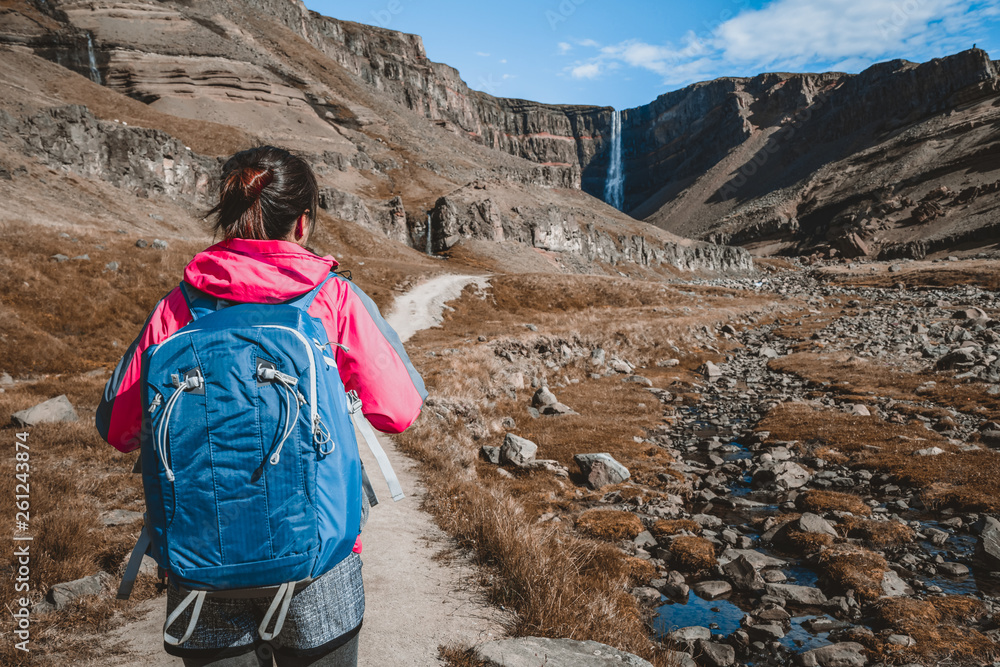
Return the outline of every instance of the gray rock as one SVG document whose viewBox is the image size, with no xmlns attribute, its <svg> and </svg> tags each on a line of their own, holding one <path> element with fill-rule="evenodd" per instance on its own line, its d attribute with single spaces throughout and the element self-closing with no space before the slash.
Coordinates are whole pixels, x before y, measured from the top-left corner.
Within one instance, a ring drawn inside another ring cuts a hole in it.
<svg viewBox="0 0 1000 667">
<path fill-rule="evenodd" d="M 138 239 L 134 245 L 138 248 L 146 248 L 150 245 L 149 244 L 145 239 Z"/>
<path fill-rule="evenodd" d="M 710 600 L 726 595 L 732 591 L 732 587 L 728 582 L 719 580 L 698 582 L 692 587 L 696 594 L 705 599 Z"/>
<path fill-rule="evenodd" d="M 105 270 L 112 272 L 117 272 L 120 267 L 120 263 L 116 261 L 112 261 L 105 264 Z"/>
<path fill-rule="evenodd" d="M 168 242 L 158 239 L 154 239 L 152 243 L 152 248 L 156 249 L 160 249 L 162 250 L 168 248 Z"/>
<path fill-rule="evenodd" d="M 589 486 L 596 490 L 608 485 L 620 483 L 630 478 L 630 471 L 624 466 L 618 462 L 608 453 L 575 454 L 574 459 L 583 474 L 587 477 Z"/>
<path fill-rule="evenodd" d="M 98 572 L 97 574 L 72 581 L 54 585 L 47 594 L 47 600 L 57 609 L 62 609 L 72 601 L 84 596 L 101 594 L 107 582 L 111 580 L 110 575 L 104 572 Z"/>
<path fill-rule="evenodd" d="M 838 534 L 831 524 L 818 515 L 806 512 L 802 515 L 798 521 L 798 528 L 803 532 L 808 533 L 829 535 L 836 538 Z"/>
<path fill-rule="evenodd" d="M 568 406 L 560 402 L 555 402 L 555 403 L 543 406 L 540 410 L 541 414 L 546 415 L 561 415 L 578 414 Z"/>
<path fill-rule="evenodd" d="M 697 371 L 705 377 L 708 378 L 717 378 L 723 375 L 722 369 L 711 361 L 706 361 Z"/>
<path fill-rule="evenodd" d="M 615 371 L 619 373 L 626 374 L 633 372 L 633 366 L 627 362 L 616 357 L 613 357 L 610 362 L 610 367 Z"/>
<path fill-rule="evenodd" d="M 697 667 L 697 665 L 693 658 L 687 653 L 678 651 L 666 650 L 664 654 L 665 663 L 677 667 Z"/>
<path fill-rule="evenodd" d="M 143 513 L 124 509 L 115 509 L 102 513 L 99 518 L 104 525 L 110 527 L 122 525 L 127 525 L 135 522 L 143 518 Z"/>
<path fill-rule="evenodd" d="M 730 667 L 736 663 L 736 655 L 734 647 L 724 644 L 702 639 L 696 642 L 696 649 L 702 663 L 708 667 Z"/>
<path fill-rule="evenodd" d="M 721 565 L 721 569 L 723 573 L 733 584 L 737 589 L 743 592 L 752 592 L 764 589 L 765 583 L 760 574 L 757 570 L 747 558 L 743 556 L 740 556 Z"/>
<path fill-rule="evenodd" d="M 703 640 L 707 640 L 711 638 L 711 629 L 701 626 L 688 626 L 673 631 L 667 634 L 667 639 L 674 642 L 682 644 L 692 644 L 699 639 Z"/>
<path fill-rule="evenodd" d="M 679 571 L 670 571 L 665 580 L 656 580 L 656 586 L 663 594 L 672 599 L 677 600 L 687 600 L 690 590 L 690 588 L 686 582 L 684 577 Z"/>
<path fill-rule="evenodd" d="M 896 572 L 890 569 L 885 572 L 882 579 L 881 585 L 885 596 L 890 597 L 895 597 L 911 595 L 915 592 Z"/>
<path fill-rule="evenodd" d="M 937 456 L 945 453 L 945 450 L 935 446 L 928 448 L 920 449 L 915 451 L 914 454 L 918 456 Z"/>
<path fill-rule="evenodd" d="M 663 367 L 667 368 L 679 366 L 680 362 L 678 359 L 666 359 L 664 360 L 659 360 L 655 363 L 657 367 Z"/>
<path fill-rule="evenodd" d="M 776 487 L 780 490 L 791 490 L 799 488 L 807 484 L 811 476 L 808 471 L 798 464 L 792 461 L 783 461 L 773 466 L 761 468 L 753 475 L 752 484 L 755 488 L 761 488 Z"/>
<path fill-rule="evenodd" d="M 533 396 L 532 401 L 532 406 L 539 408 L 557 403 L 558 401 L 555 395 L 550 391 L 548 387 L 544 386 L 538 389 Z"/>
<path fill-rule="evenodd" d="M 505 437 L 504 441 L 501 447 L 500 456 L 502 461 L 511 463 L 520 466 L 526 462 L 534 459 L 538 448 L 536 444 L 531 441 L 516 435 L 509 433 Z"/>
<path fill-rule="evenodd" d="M 6 387 L 14 385 L 14 380 L 10 374 L 6 372 L 0 372 L 0 387 Z"/>
<path fill-rule="evenodd" d="M 481 448 L 480 453 L 483 459 L 492 464 L 500 464 L 501 451 L 500 447 L 484 445 Z"/>
<path fill-rule="evenodd" d="M 765 589 L 767 594 L 781 598 L 787 602 L 800 605 L 806 605 L 819 606 L 828 600 L 820 589 L 812 587 L 789 584 L 767 584 Z"/>
<path fill-rule="evenodd" d="M 42 423 L 49 423 L 72 422 L 78 421 L 79 417 L 65 394 L 61 395 L 27 409 L 16 412 L 12 415 L 12 422 L 19 427 L 29 427 Z"/>
<path fill-rule="evenodd" d="M 938 564 L 935 566 L 938 571 L 953 577 L 961 577 L 969 574 L 970 570 L 966 565 L 954 562 L 946 562 Z"/>
<path fill-rule="evenodd" d="M 798 659 L 802 667 L 863 667 L 868 664 L 864 647 L 860 644 L 852 642 L 844 642 L 823 647 L 802 653 Z"/>
<path fill-rule="evenodd" d="M 556 460 L 544 459 L 533 459 L 523 463 L 520 467 L 527 470 L 544 470 L 556 474 L 556 476 L 569 478 L 569 471 Z"/>
<path fill-rule="evenodd" d="M 765 623 L 754 625 L 748 625 L 745 629 L 754 641 L 762 641 L 767 642 L 783 638 L 785 635 L 782 625 L 774 623 Z"/>
<path fill-rule="evenodd" d="M 641 605 L 658 605 L 661 601 L 661 594 L 658 589 L 648 586 L 644 586 L 631 589 L 631 593 L 638 601 Z"/>
<path fill-rule="evenodd" d="M 916 640 L 911 636 L 899 634 L 893 634 L 888 637 L 887 641 L 890 645 L 905 647 L 911 647 L 917 644 Z"/>
<path fill-rule="evenodd" d="M 767 555 L 752 549 L 744 549 L 728 548 L 718 557 L 719 563 L 725 563 L 741 557 L 745 558 L 753 568 L 758 570 L 771 567 L 780 567 L 786 565 L 787 561 Z"/>
<path fill-rule="evenodd" d="M 484 643 L 475 647 L 475 656 L 492 667 L 605 667 L 609 666 L 652 667 L 651 663 L 636 656 L 597 642 L 533 637 L 520 637 Z"/>
<path fill-rule="evenodd" d="M 654 386 L 651 380 L 643 376 L 637 375 L 630 375 L 623 379 L 624 382 L 639 384 L 643 386 L 650 387 Z"/>
<path fill-rule="evenodd" d="M 657 543 L 655 539 L 649 531 L 643 531 L 632 541 L 636 546 L 642 548 L 653 547 L 657 545 Z"/>
</svg>

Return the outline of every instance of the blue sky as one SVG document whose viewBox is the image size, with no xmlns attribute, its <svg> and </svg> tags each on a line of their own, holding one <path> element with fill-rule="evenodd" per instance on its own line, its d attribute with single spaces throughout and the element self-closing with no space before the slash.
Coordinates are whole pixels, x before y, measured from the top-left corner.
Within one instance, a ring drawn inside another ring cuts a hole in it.
<svg viewBox="0 0 1000 667">
<path fill-rule="evenodd" d="M 923 61 L 969 48 L 975 43 L 1000 60 L 1000 0 L 699 0 L 695 2 L 636 0 L 514 0 L 483 2 L 448 0 L 305 0 L 307 7 L 326 15 L 421 35 L 429 58 L 456 67 L 470 87 L 503 97 L 515 97 L 550 103 L 592 104 L 628 108 L 647 103 L 659 95 L 694 82 L 725 76 L 749 76 L 766 71 L 859 71 L 875 62 L 896 58 Z"/>
</svg>

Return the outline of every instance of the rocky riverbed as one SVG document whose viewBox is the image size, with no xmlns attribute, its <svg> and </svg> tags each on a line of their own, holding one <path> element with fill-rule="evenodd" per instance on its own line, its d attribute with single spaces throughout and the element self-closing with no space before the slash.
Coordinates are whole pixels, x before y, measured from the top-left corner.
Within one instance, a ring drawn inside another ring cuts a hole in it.
<svg viewBox="0 0 1000 667">
<path fill-rule="evenodd" d="M 822 281 L 823 274 L 798 269 L 756 278 L 707 281 L 702 285 L 805 300 L 806 308 L 793 314 L 742 319 L 700 332 L 702 346 L 722 357 L 699 366 L 697 379 L 662 386 L 663 370 L 679 363 L 667 358 L 644 370 L 594 349 L 590 362 L 603 370 L 592 377 L 617 375 L 647 388 L 661 402 L 663 422 L 645 439 L 674 458 L 660 478 L 674 482 L 673 493 L 636 494 L 628 471 L 612 458 L 575 457 L 590 488 L 607 489 L 594 511 L 638 518 L 624 547 L 630 554 L 648 562 L 657 575 L 632 591 L 649 614 L 655 634 L 701 665 L 990 665 L 998 654 L 1000 599 L 1000 524 L 994 516 L 1000 504 L 991 487 L 1000 432 L 993 398 L 1000 393 L 1000 303 L 995 292 L 971 285 L 866 287 Z M 534 461 L 534 444 L 511 435 L 501 448 L 483 448 L 491 460 L 568 474 L 556 461 Z M 544 385 L 536 391 L 530 416 L 550 420 L 570 410 Z M 864 271 L 901 272 L 899 265 L 885 265 Z"/>
</svg>

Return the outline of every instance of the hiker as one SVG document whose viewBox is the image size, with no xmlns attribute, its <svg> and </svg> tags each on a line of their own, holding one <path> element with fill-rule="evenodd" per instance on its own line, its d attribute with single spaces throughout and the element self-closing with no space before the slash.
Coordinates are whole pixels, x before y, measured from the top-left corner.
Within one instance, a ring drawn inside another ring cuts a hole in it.
<svg viewBox="0 0 1000 667">
<path fill-rule="evenodd" d="M 103 438 L 124 453 L 140 448 L 150 552 L 167 573 L 167 620 L 164 649 L 188 665 L 239 666 L 278 665 L 355 666 L 364 607 L 359 534 L 373 497 L 360 463 L 348 412 L 360 411 L 378 431 L 403 432 L 418 416 L 427 392 L 398 339 L 371 300 L 349 280 L 333 272 L 338 262 L 306 249 L 317 218 L 318 190 L 314 174 L 304 159 L 280 148 L 263 146 L 236 153 L 224 164 L 218 203 L 209 214 L 222 241 L 197 254 L 186 267 L 182 283 L 158 303 L 107 383 L 95 422 Z M 212 594 L 223 588 L 254 588 L 272 574 L 269 562 L 224 585 L 198 586 L 233 560 L 236 549 L 260 550 L 277 565 L 296 560 L 300 574 L 274 594 L 277 580 L 255 598 Z M 177 508 L 186 494 L 208 494 L 209 509 L 186 519 Z M 315 539 L 318 530 L 320 545 L 314 549 L 285 547 L 281 540 Z M 233 360 L 203 340 L 226 340 L 232 334 Z M 253 429 L 238 435 L 213 433 L 248 420 Z M 262 494 L 257 500 L 223 496 L 227 488 Z M 263 539 L 254 537 L 254 516 L 263 515 Z M 151 375 L 163 363 L 170 371 L 160 384 Z M 183 556 L 192 562 L 190 570 L 166 562 Z M 322 572 L 308 571 L 324 557 L 332 567 Z M 167 355 L 191 354 L 193 361 L 162 360 Z M 196 547 L 169 546 L 169 539 L 184 540 Z M 244 364 L 242 344 L 257 355 Z M 260 323 L 280 316 L 287 326 Z M 307 337 L 293 327 L 314 327 Z M 247 454 L 241 449 L 248 438 L 253 441 Z M 212 373 L 230 373 L 222 380 L 213 379 Z M 164 513 L 174 503 L 169 521 Z"/>
</svg>

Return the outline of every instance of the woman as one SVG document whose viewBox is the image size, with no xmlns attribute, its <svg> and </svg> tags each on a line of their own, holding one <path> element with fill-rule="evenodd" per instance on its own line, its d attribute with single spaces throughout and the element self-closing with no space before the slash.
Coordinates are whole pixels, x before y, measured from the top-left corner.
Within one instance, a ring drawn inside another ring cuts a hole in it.
<svg viewBox="0 0 1000 667">
<path fill-rule="evenodd" d="M 224 239 L 194 257 L 184 271 L 184 283 L 223 302 L 281 303 L 308 292 L 325 280 L 338 263 L 330 256 L 320 257 L 305 248 L 314 225 L 318 199 L 317 181 L 307 162 L 283 149 L 266 146 L 239 152 L 224 164 L 219 202 L 209 214 L 215 216 L 214 230 Z M 359 538 L 351 555 L 294 595 L 282 631 L 270 642 L 262 642 L 257 629 L 271 599 L 206 598 L 193 634 L 179 646 L 165 645 L 167 652 L 184 658 L 185 665 L 252 666 L 272 664 L 272 654 L 278 665 L 356 666 L 358 634 L 364 610 Z M 322 321 L 335 350 L 337 367 L 346 390 L 359 392 L 365 416 L 381 431 L 395 433 L 405 430 L 418 416 L 427 392 L 395 334 L 382 318 L 372 301 L 346 279 L 327 280 L 307 312 Z M 182 290 L 177 287 L 156 305 L 139 335 L 119 363 L 105 389 L 96 420 L 101 436 L 124 453 L 138 448 L 141 422 L 139 377 L 142 352 L 193 321 Z M 168 615 L 180 602 L 180 593 L 168 588 Z M 191 611 L 187 611 L 175 622 L 183 628 Z"/>
</svg>

